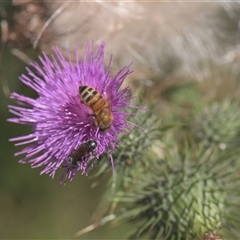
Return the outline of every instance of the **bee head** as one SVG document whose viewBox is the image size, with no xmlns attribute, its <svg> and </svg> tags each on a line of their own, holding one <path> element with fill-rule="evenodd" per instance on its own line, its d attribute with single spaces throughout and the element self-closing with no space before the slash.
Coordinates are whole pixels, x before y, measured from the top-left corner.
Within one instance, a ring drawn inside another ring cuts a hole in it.
<svg viewBox="0 0 240 240">
<path fill-rule="evenodd" d="M 89 140 L 89 147 L 91 151 L 95 149 L 97 146 L 97 142 L 95 140 L 91 140 L 90 142 Z"/>
</svg>

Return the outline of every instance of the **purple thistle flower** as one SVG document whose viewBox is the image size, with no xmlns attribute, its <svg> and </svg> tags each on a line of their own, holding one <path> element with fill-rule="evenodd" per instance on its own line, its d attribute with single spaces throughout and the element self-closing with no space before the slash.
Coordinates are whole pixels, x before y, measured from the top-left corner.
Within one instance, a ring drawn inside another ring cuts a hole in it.
<svg viewBox="0 0 240 240">
<path fill-rule="evenodd" d="M 77 171 L 81 170 L 83 174 L 87 174 L 88 163 L 94 158 L 98 159 L 102 153 L 108 153 L 113 164 L 111 153 L 120 141 L 118 135 L 122 133 L 126 133 L 130 127 L 126 117 L 132 115 L 125 109 L 128 107 L 135 107 L 130 105 L 131 93 L 128 88 L 121 90 L 119 89 L 127 75 L 131 73 L 129 67 L 125 67 L 117 73 L 115 77 L 110 77 L 110 67 L 111 59 L 107 70 L 104 66 L 104 44 L 101 45 L 95 55 L 93 51 L 93 46 L 88 45 L 85 52 L 83 59 L 79 59 L 78 50 L 76 52 L 76 62 L 72 63 L 71 59 L 66 60 L 58 48 L 54 48 L 55 54 L 50 57 L 43 53 L 43 56 L 39 57 L 41 64 L 35 63 L 30 64 L 36 69 L 33 71 L 27 68 L 28 74 L 20 76 L 20 80 L 38 93 L 38 98 L 34 99 L 15 93 L 11 93 L 11 98 L 17 100 L 19 106 L 9 106 L 9 111 L 18 117 L 9 119 L 8 121 L 20 124 L 31 125 L 33 132 L 27 135 L 10 139 L 10 141 L 14 141 L 16 146 L 28 144 L 26 148 L 15 154 L 15 156 L 22 154 L 26 156 L 19 163 L 30 163 L 32 168 L 40 167 L 44 167 L 40 174 L 46 173 L 53 177 L 58 168 L 66 167 L 65 171 L 61 178 L 61 183 L 66 176 L 72 180 Z M 113 117 L 112 125 L 108 131 L 101 131 L 94 123 L 93 111 L 80 100 L 79 89 L 81 85 L 89 86 L 95 89 L 109 102 Z M 97 141 L 97 146 L 95 150 L 86 155 L 83 159 L 79 159 L 79 164 L 73 166 L 69 163 L 68 158 L 80 145 L 85 143 L 90 140 Z"/>
</svg>

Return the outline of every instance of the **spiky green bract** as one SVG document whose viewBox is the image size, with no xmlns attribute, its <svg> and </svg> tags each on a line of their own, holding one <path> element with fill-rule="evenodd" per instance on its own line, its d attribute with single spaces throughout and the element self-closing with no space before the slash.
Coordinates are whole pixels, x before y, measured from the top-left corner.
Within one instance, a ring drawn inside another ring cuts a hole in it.
<svg viewBox="0 0 240 240">
<path fill-rule="evenodd" d="M 214 102 L 205 107 L 202 111 L 195 115 L 194 119 L 191 125 L 192 132 L 197 142 L 205 142 L 206 146 L 213 145 L 217 145 L 221 149 L 236 147 L 240 144 L 240 113 L 239 108 L 240 110 L 240 103 L 228 100 L 225 100 L 221 102 Z"/>
<path fill-rule="evenodd" d="M 239 144 L 240 114 L 238 102 L 223 100 L 215 103 L 202 101 L 199 107 L 180 108 L 169 117 L 164 119 L 159 115 L 157 119 L 162 119 L 154 125 L 153 122 L 154 114 L 146 113 L 138 114 L 138 124 L 144 127 L 145 131 L 134 132 L 134 135 L 128 134 L 121 139 L 124 144 L 120 145 L 115 157 L 116 169 L 116 174 L 111 178 L 114 188 L 113 199 L 109 215 L 114 214 L 121 223 L 132 224 L 132 230 L 128 237 L 134 239 L 142 238 L 166 240 L 170 239 L 189 240 L 203 239 L 206 232 L 217 232 L 222 239 L 240 239 L 239 229 L 240 221 L 239 215 L 240 209 L 240 151 Z M 104 158 L 105 164 L 100 175 L 110 168 L 110 164 Z M 209 132 L 220 137 L 206 137 Z M 163 127 L 166 123 L 174 127 Z M 210 124 L 204 123 L 208 119 Z"/>
<path fill-rule="evenodd" d="M 229 153 L 226 151 L 219 152 L 219 147 L 207 148 L 203 145 L 195 149 L 185 147 L 184 151 L 174 147 L 166 153 L 164 159 L 160 160 L 156 158 L 154 162 L 158 162 L 158 168 L 154 164 L 154 168 L 139 179 L 137 184 L 127 192 L 119 190 L 115 200 L 123 205 L 116 212 L 120 220 L 138 223 L 133 229 L 128 238 L 135 239 L 148 236 L 151 239 L 174 239 L 172 240 L 194 239 L 201 238 L 208 231 L 213 231 L 222 224 L 222 229 L 218 234 L 238 238 L 235 232 L 240 224 L 240 218 L 237 218 L 239 210 L 240 195 L 239 191 L 240 187 L 240 179 L 234 168 L 239 167 L 238 159 L 236 157 L 236 153 Z M 143 157 L 146 162 L 153 162 L 153 160 Z"/>
<path fill-rule="evenodd" d="M 143 155 L 150 154 L 150 148 L 153 149 L 157 142 L 158 146 L 164 129 L 160 128 L 160 124 L 161 120 L 157 117 L 150 111 L 142 110 L 143 111 L 138 111 L 137 116 L 134 117 L 136 124 L 142 127 L 144 129 L 134 127 L 134 129 L 124 136 L 124 134 L 121 138 L 121 143 L 113 153 L 114 162 L 115 166 L 115 173 L 111 175 L 110 184 L 113 183 L 116 189 L 121 188 L 125 188 L 129 187 L 129 182 L 135 181 L 137 182 L 141 175 L 145 175 L 145 173 L 150 167 L 151 163 L 142 158 Z M 106 156 L 101 157 L 99 163 L 101 162 L 101 164 L 95 165 L 101 168 L 97 169 L 96 176 L 104 176 L 107 172 L 111 172 L 112 170 L 108 155 L 104 155 Z M 131 117 L 129 120 L 131 121 Z"/>
</svg>

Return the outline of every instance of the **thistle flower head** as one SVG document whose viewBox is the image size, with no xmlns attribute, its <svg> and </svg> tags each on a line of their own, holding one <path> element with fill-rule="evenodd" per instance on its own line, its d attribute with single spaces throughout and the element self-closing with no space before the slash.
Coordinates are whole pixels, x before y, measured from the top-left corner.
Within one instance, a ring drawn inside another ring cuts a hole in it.
<svg viewBox="0 0 240 240">
<path fill-rule="evenodd" d="M 92 45 L 88 45 L 84 55 L 81 60 L 76 50 L 76 61 L 74 64 L 70 59 L 66 60 L 58 48 L 54 49 L 55 54 L 50 57 L 43 53 L 43 56 L 39 57 L 40 63 L 32 63 L 32 69 L 27 68 L 27 74 L 20 77 L 20 80 L 38 93 L 38 99 L 33 99 L 16 93 L 12 93 L 11 98 L 17 100 L 19 106 L 9 106 L 9 111 L 17 116 L 13 118 L 7 120 L 19 124 L 31 125 L 33 130 L 31 134 L 10 139 L 10 141 L 18 142 L 14 145 L 29 145 L 15 155 L 23 154 L 25 156 L 19 161 L 22 163 L 30 163 L 32 167 L 44 167 L 41 174 L 46 173 L 53 177 L 57 169 L 63 166 L 67 166 L 65 173 L 71 181 L 77 171 L 82 170 L 82 174 L 86 174 L 90 159 L 94 158 L 98 159 L 101 154 L 105 152 L 111 155 L 111 151 L 114 150 L 119 141 L 118 134 L 125 133 L 129 127 L 126 118 L 130 114 L 125 108 L 130 107 L 131 93 L 128 88 L 119 89 L 126 77 L 130 72 L 129 66 L 125 67 L 117 73 L 115 77 L 110 77 L 110 63 L 106 70 L 104 66 L 104 45 L 101 44 L 96 54 L 94 54 Z M 113 119 L 111 126 L 107 131 L 102 131 L 96 124 L 96 114 L 91 107 L 82 101 L 79 95 L 79 86 L 88 86 L 97 91 L 108 104 L 107 106 L 111 111 Z M 78 164 L 69 164 L 69 157 L 80 146 L 91 140 L 96 141 L 98 146 L 92 151 L 86 151 L 83 158 L 81 155 L 76 160 Z"/>
</svg>

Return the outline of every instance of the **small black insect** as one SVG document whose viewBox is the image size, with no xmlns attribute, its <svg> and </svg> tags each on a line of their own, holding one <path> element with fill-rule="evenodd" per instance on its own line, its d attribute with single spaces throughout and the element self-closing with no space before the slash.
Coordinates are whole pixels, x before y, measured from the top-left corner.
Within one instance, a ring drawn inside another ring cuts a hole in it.
<svg viewBox="0 0 240 240">
<path fill-rule="evenodd" d="M 93 140 L 91 140 L 89 141 L 84 143 L 78 146 L 78 148 L 73 151 L 68 157 L 67 160 L 68 162 L 66 166 L 61 166 L 64 168 L 66 168 L 60 179 L 60 185 L 62 185 L 62 182 L 65 186 L 66 184 L 66 180 L 70 172 L 70 170 L 78 166 L 82 163 L 87 166 L 89 162 L 85 161 L 85 157 L 94 150 L 95 150 L 97 146 L 97 142 Z"/>
<path fill-rule="evenodd" d="M 93 140 L 91 140 L 82 144 L 75 150 L 69 155 L 68 160 L 69 164 L 73 165 L 74 166 L 79 165 L 80 163 L 86 155 L 90 153 L 94 150 L 95 150 L 97 146 L 97 142 Z"/>
</svg>

